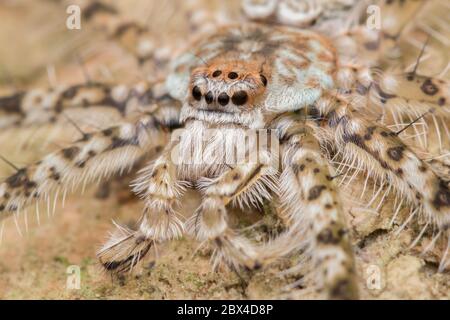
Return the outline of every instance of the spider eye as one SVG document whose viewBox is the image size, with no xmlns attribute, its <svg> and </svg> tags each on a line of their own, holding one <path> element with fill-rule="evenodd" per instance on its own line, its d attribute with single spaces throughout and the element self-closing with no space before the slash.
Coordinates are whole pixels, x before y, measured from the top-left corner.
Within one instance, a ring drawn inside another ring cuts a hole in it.
<svg viewBox="0 0 450 320">
<path fill-rule="evenodd" d="M 198 86 L 194 86 L 192 90 L 192 96 L 193 96 L 195 100 L 200 101 L 202 96 L 202 94 L 200 88 Z"/>
<path fill-rule="evenodd" d="M 217 77 L 221 75 L 222 73 L 222 71 L 220 70 L 215 70 L 212 74 L 213 77 Z"/>
<path fill-rule="evenodd" d="M 229 97 L 227 93 L 223 92 L 218 96 L 218 101 L 220 105 L 224 106 L 228 104 L 229 100 Z"/>
<path fill-rule="evenodd" d="M 242 90 L 233 94 L 232 98 L 232 102 L 236 105 L 238 106 L 242 105 L 246 103 L 248 99 L 248 96 L 246 92 Z"/>
<path fill-rule="evenodd" d="M 205 102 L 206 100 L 207 104 L 211 104 L 213 102 L 214 98 L 213 94 L 210 90 L 205 96 Z"/>
<path fill-rule="evenodd" d="M 266 77 L 262 74 L 260 74 L 260 77 L 262 82 L 264 86 L 267 86 L 268 81 Z"/>
<path fill-rule="evenodd" d="M 234 79 L 238 78 L 238 74 L 235 72 L 232 72 L 228 73 L 228 78 L 230 79 Z"/>
</svg>

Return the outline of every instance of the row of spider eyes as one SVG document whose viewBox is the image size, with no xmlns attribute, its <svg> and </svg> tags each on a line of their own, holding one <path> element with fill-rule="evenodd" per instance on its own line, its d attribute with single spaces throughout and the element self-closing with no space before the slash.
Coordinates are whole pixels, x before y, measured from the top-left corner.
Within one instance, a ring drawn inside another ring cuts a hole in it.
<svg viewBox="0 0 450 320">
<path fill-rule="evenodd" d="M 238 106 L 243 105 L 248 101 L 248 95 L 245 91 L 241 90 L 236 92 L 235 92 L 231 98 L 231 100 L 234 104 Z M 230 98 L 228 94 L 223 92 L 217 96 L 217 101 L 220 105 L 225 106 L 229 103 Z M 192 90 L 192 95 L 195 100 L 200 101 L 203 95 L 200 88 L 198 86 L 194 86 Z M 207 104 L 211 104 L 214 100 L 214 96 L 212 92 L 208 91 L 205 95 L 205 100 Z"/>
<path fill-rule="evenodd" d="M 238 106 L 243 105 L 248 101 L 248 95 L 245 91 L 241 90 L 233 94 L 234 95 L 231 97 L 232 103 Z M 222 91 L 217 98 L 218 103 L 223 106 L 226 106 L 229 102 L 230 98 L 228 94 Z M 192 95 L 195 100 L 200 101 L 202 97 L 202 92 L 198 86 L 194 86 L 192 90 Z M 210 105 L 214 100 L 214 95 L 210 90 L 205 96 L 205 101 Z M 236 79 L 239 75 L 235 72 L 230 72 L 227 77 L 231 79 Z M 222 70 L 217 70 L 212 73 L 212 77 L 217 77 L 222 74 Z M 267 84 L 267 78 L 261 74 L 260 77 L 263 84 L 265 87 Z"/>
<path fill-rule="evenodd" d="M 239 74 L 233 71 L 228 73 L 228 78 L 233 80 L 237 78 L 238 78 Z M 267 86 L 267 82 L 268 82 L 266 77 L 262 74 L 260 74 L 260 79 L 264 86 Z M 217 77 L 221 75 L 222 73 L 222 71 L 220 70 L 215 70 L 212 74 L 213 77 Z"/>
</svg>

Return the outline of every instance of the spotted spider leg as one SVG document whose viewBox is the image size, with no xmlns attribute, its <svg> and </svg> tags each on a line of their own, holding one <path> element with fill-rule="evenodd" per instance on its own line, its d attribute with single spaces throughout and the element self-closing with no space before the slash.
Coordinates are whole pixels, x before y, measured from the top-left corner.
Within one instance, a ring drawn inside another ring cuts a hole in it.
<svg viewBox="0 0 450 320">
<path fill-rule="evenodd" d="M 83 133 L 82 137 L 70 145 L 48 155 L 35 163 L 20 169 L 0 184 L 0 216 L 2 220 L 8 216 L 21 210 L 35 200 L 48 200 L 50 195 L 58 195 L 60 191 L 64 194 L 79 185 L 94 181 L 100 181 L 115 173 L 121 173 L 130 168 L 147 153 L 158 151 L 163 142 L 167 137 L 167 130 L 163 130 L 164 126 L 162 120 L 156 116 L 147 115 L 136 121 L 125 122 L 102 130 L 90 133 Z"/>
<path fill-rule="evenodd" d="M 339 67 L 336 78 L 340 92 L 348 95 L 354 107 L 391 127 L 395 127 L 399 135 L 411 126 L 415 135 L 402 135 L 416 142 L 415 150 L 420 144 L 420 153 L 429 153 L 426 161 L 436 170 L 442 173 L 443 178 L 449 174 L 448 164 L 438 159 L 448 145 L 447 141 L 450 136 L 448 127 L 449 107 L 448 97 L 450 90 L 450 85 L 445 79 L 421 75 L 419 66 L 424 55 L 433 55 L 436 46 L 440 46 L 437 35 L 429 32 L 428 24 L 420 24 L 420 29 L 429 34 L 429 40 L 424 43 L 413 66 L 408 69 L 400 64 L 402 70 L 398 71 L 399 58 L 404 56 L 399 47 L 400 42 L 415 37 L 406 32 L 408 25 L 416 22 L 419 14 L 423 9 L 424 3 L 419 1 L 407 1 L 403 2 L 387 2 L 382 5 L 382 30 L 369 29 L 364 25 L 354 26 L 333 38 L 340 58 Z M 428 149 L 428 141 L 431 137 L 438 140 L 438 150 L 432 150 Z M 423 127 L 426 130 L 420 130 L 416 127 Z M 413 124 L 418 121 L 419 126 Z M 393 16 L 398 17 L 394 21 Z"/>
<path fill-rule="evenodd" d="M 215 248 L 214 261 L 215 266 L 223 261 L 234 270 L 244 267 L 251 270 L 261 268 L 261 262 L 258 257 L 258 251 L 248 240 L 238 234 L 229 227 L 227 220 L 227 211 L 225 207 L 228 204 L 234 204 L 242 207 L 243 203 L 261 203 L 263 199 L 272 199 L 269 190 L 276 192 L 277 188 L 274 183 L 276 180 L 277 170 L 274 166 L 274 160 L 267 154 L 261 153 L 258 161 L 239 163 L 225 171 L 216 178 L 208 179 L 202 179 L 199 186 L 203 196 L 201 205 L 187 223 L 188 232 L 201 242 L 210 241 Z"/>
<path fill-rule="evenodd" d="M 316 128 L 317 135 L 322 144 L 330 143 L 343 154 L 344 161 L 349 162 L 357 161 L 356 167 L 363 167 L 367 174 L 379 181 L 385 181 L 394 188 L 396 193 L 416 209 L 413 214 L 422 213 L 428 221 L 438 229 L 438 233 L 447 236 L 450 222 L 450 192 L 448 183 L 440 176 L 433 171 L 427 163 L 419 158 L 411 148 L 403 142 L 396 133 L 378 124 L 369 121 L 352 107 L 350 103 L 338 98 L 332 105 L 324 98 L 318 102 L 318 107 L 321 113 L 328 119 L 322 123 L 322 130 Z M 442 270 L 446 266 L 445 253 L 439 270 Z"/>
<path fill-rule="evenodd" d="M 28 132 L 36 132 L 41 129 L 46 130 L 46 139 L 43 143 L 53 143 L 55 137 L 67 137 L 72 132 L 78 134 L 95 130 L 101 130 L 127 122 L 132 122 L 136 119 L 146 114 L 156 119 L 155 124 L 160 128 L 166 128 L 168 132 L 180 126 L 179 117 L 180 103 L 169 96 L 161 85 L 143 82 L 133 85 L 117 85 L 102 83 L 90 83 L 67 86 L 62 85 L 57 88 L 49 89 L 35 89 L 21 92 L 19 99 L 17 94 L 0 98 L 0 111 L 4 116 L 3 128 L 5 132 L 17 126 L 32 129 L 19 134 L 27 145 L 33 140 L 33 136 L 27 137 Z M 101 182 L 96 196 L 100 198 L 107 197 L 112 186 L 125 187 L 128 181 L 119 178 L 120 172 Z M 146 153 L 135 164 L 131 170 L 136 170 L 153 152 Z M 154 149 L 159 150 L 166 139 L 157 139 L 155 141 Z M 76 130 L 67 131 L 67 125 Z M 58 146 L 65 143 L 58 142 Z"/>
<path fill-rule="evenodd" d="M 338 83 L 342 93 L 348 93 L 349 99 L 355 101 L 354 106 L 362 111 L 366 112 L 373 117 L 393 125 L 401 132 L 403 128 L 408 127 L 408 123 L 413 123 L 420 119 L 426 124 L 431 123 L 435 128 L 438 141 L 439 151 L 444 147 L 444 139 L 450 137 L 448 125 L 448 119 L 450 115 L 450 105 L 449 101 L 450 85 L 446 80 L 422 75 L 410 72 L 381 72 L 377 75 L 373 75 L 369 69 L 363 66 L 354 66 L 345 66 L 338 71 Z M 427 147 L 427 135 L 423 136 L 416 130 L 417 140 L 423 148 Z"/>
<path fill-rule="evenodd" d="M 369 29 L 364 25 L 352 27 L 334 38 L 340 58 L 337 76 L 338 85 L 342 91 L 351 95 L 358 103 L 353 105 L 363 107 L 375 116 L 382 117 L 384 121 L 393 121 L 400 131 L 403 121 L 410 122 L 421 117 L 421 121 L 425 124 L 431 123 L 435 128 L 439 142 L 439 147 L 442 148 L 442 135 L 450 135 L 446 122 L 449 115 L 449 108 L 448 97 L 450 89 L 448 82 L 441 78 L 421 75 L 418 69 L 422 57 L 426 49 L 432 53 L 437 41 L 427 47 L 428 40 L 423 45 L 413 69 L 406 70 L 403 66 L 399 66 L 405 70 L 397 71 L 392 67 L 398 67 L 399 59 L 403 55 L 399 47 L 400 40 L 408 36 L 405 31 L 408 25 L 415 21 L 425 2 L 415 1 L 407 1 L 403 2 L 387 2 L 382 5 L 383 14 L 381 18 L 382 30 Z M 418 138 L 423 147 L 427 146 L 425 139 L 424 143 Z M 413 127 L 420 138 L 420 133 Z M 393 21 L 392 16 L 398 17 Z"/>
<path fill-rule="evenodd" d="M 121 120 L 126 120 L 131 117 L 145 113 L 158 113 L 163 122 L 177 127 L 180 103 L 168 95 L 162 84 L 142 82 L 131 86 L 102 83 L 89 83 L 66 86 L 62 85 L 58 87 L 45 89 L 41 88 L 24 91 L 19 91 L 10 95 L 0 97 L 0 130 L 18 126 L 24 127 L 55 123 L 61 120 L 67 120 L 67 116 L 76 118 L 78 110 L 93 109 L 102 110 L 105 117 Z"/>
<path fill-rule="evenodd" d="M 148 248 L 153 244 L 160 243 L 180 237 L 184 232 L 184 224 L 178 217 L 175 208 L 189 183 L 179 179 L 179 169 L 175 166 L 170 157 L 176 144 L 172 143 L 158 159 L 143 169 L 134 185 L 134 191 L 142 196 L 145 206 L 138 230 L 134 232 L 122 232 L 120 228 L 114 233 L 98 254 L 100 260 L 107 270 L 118 273 L 131 270 L 146 254 L 142 251 L 142 243 L 148 243 L 143 247 Z M 270 178 L 274 175 L 274 169 L 267 164 L 257 162 L 240 164 L 224 172 L 216 178 L 210 179 L 203 178 L 198 183 L 203 195 L 202 202 L 194 214 L 186 223 L 187 232 L 202 242 L 209 241 L 215 248 L 214 265 L 224 262 L 233 269 L 237 270 L 242 266 L 251 269 L 259 268 L 260 264 L 257 258 L 257 252 L 248 240 L 238 235 L 228 226 L 225 206 L 234 201 L 246 202 L 243 198 L 253 198 L 270 197 L 269 193 L 263 189 L 265 185 L 270 185 L 274 188 Z"/>
<path fill-rule="evenodd" d="M 140 220 L 138 230 L 123 232 L 123 227 L 119 227 L 111 236 L 98 253 L 99 260 L 105 268 L 107 270 L 114 273 L 119 273 L 132 270 L 154 244 L 160 243 L 180 237 L 184 231 L 184 226 L 177 213 L 175 208 L 187 185 L 182 181 L 177 178 L 175 166 L 170 159 L 170 152 L 173 145 L 169 145 L 163 153 L 156 160 L 145 167 L 140 171 L 138 180 L 134 183 L 134 191 L 142 196 L 145 205 L 142 216 Z"/>
<path fill-rule="evenodd" d="M 317 273 L 321 274 L 316 279 L 318 285 L 322 287 L 330 299 L 354 299 L 358 297 L 358 292 L 356 282 L 356 274 L 353 255 L 348 235 L 348 229 L 344 218 L 342 205 L 337 189 L 332 180 L 326 159 L 322 155 L 320 147 L 315 138 L 309 135 L 297 135 L 290 138 L 287 154 L 292 154 L 292 157 L 286 157 L 286 168 L 282 176 L 282 182 L 284 176 L 290 177 L 292 182 L 297 188 L 302 196 L 302 202 L 303 214 L 307 216 L 301 219 L 301 223 L 310 228 L 309 245 L 307 250 L 311 250 L 313 268 L 318 268 Z M 292 193 L 291 185 L 286 183 L 285 187 L 288 204 L 293 205 L 289 197 Z"/>
<path fill-rule="evenodd" d="M 406 121 L 412 122 L 416 119 L 422 119 L 425 124 L 430 127 L 434 127 L 437 139 L 437 152 L 441 153 L 444 148 L 449 146 L 446 143 L 450 137 L 448 125 L 448 121 L 450 117 L 450 84 L 445 80 L 409 73 L 394 74 L 384 73 L 376 82 L 369 94 L 372 105 L 378 106 L 382 113 L 389 112 L 392 116 L 394 124 L 400 132 L 405 126 L 402 119 L 406 118 Z M 428 134 L 423 137 L 420 134 L 416 139 L 425 149 L 428 145 Z"/>
<path fill-rule="evenodd" d="M 268 264 L 283 256 L 289 255 L 296 252 L 301 252 L 301 259 L 298 265 L 291 268 L 288 272 L 300 272 L 307 275 L 306 279 L 312 278 L 317 290 L 325 294 L 331 299 L 354 299 L 358 297 L 357 279 L 353 256 L 340 195 L 333 180 L 332 170 L 318 142 L 307 127 L 304 115 L 296 113 L 286 113 L 274 120 L 271 125 L 279 130 L 281 144 L 282 162 L 279 196 L 280 208 L 277 212 L 287 229 L 281 234 L 264 245 L 260 250 L 259 258 L 263 264 Z"/>
</svg>

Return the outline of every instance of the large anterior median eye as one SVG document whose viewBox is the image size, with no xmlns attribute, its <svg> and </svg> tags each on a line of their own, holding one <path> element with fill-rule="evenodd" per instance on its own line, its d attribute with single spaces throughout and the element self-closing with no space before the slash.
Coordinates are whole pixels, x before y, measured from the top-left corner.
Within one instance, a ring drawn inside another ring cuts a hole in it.
<svg viewBox="0 0 450 320">
<path fill-rule="evenodd" d="M 202 96 L 202 94 L 200 88 L 198 86 L 194 86 L 192 90 L 192 96 L 193 96 L 195 100 L 200 101 Z"/>
<path fill-rule="evenodd" d="M 238 106 L 242 105 L 246 103 L 248 99 L 248 96 L 246 92 L 242 90 L 241 91 L 237 91 L 237 92 L 233 94 L 232 98 L 232 102 L 236 105 Z"/>
<path fill-rule="evenodd" d="M 205 96 L 205 101 L 209 104 L 211 104 L 213 102 L 214 98 L 213 94 L 210 90 Z"/>
<path fill-rule="evenodd" d="M 229 101 L 229 97 L 227 93 L 223 92 L 218 96 L 218 103 L 223 106 L 227 105 Z"/>
</svg>

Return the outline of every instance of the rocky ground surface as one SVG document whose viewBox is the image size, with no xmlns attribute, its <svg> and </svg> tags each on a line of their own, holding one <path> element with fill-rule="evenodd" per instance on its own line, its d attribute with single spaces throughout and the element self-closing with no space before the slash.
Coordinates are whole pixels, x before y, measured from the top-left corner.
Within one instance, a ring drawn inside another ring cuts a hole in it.
<svg viewBox="0 0 450 320">
<path fill-rule="evenodd" d="M 259 299 L 291 297 L 304 299 L 320 297 L 312 290 L 307 288 L 285 291 L 286 287 L 297 279 L 295 276 L 281 277 L 279 271 L 287 265 L 282 263 L 258 272 L 238 275 L 227 270 L 211 271 L 208 249 L 196 250 L 199 244 L 184 238 L 158 248 L 156 264 L 151 256 L 140 270 L 122 279 L 112 279 L 101 271 L 95 257 L 96 251 L 110 230 L 112 219 L 132 225 L 139 216 L 141 205 L 135 200 L 112 198 L 105 200 L 94 199 L 92 190 L 82 195 L 72 196 L 66 202 L 64 209 L 57 209 L 55 214 L 47 217 L 45 211 L 41 212 L 41 224 L 37 227 L 34 214 L 29 216 L 29 229 L 26 233 L 23 215 L 18 221 L 23 237 L 19 235 L 14 222 L 10 221 L 5 227 L 0 252 L 0 298 L 7 299 L 220 299 Z M 355 246 L 362 299 L 450 299 L 450 275 L 436 273 L 436 263 L 419 257 L 415 250 L 406 250 L 412 238 L 412 231 L 406 230 L 397 237 L 380 226 L 377 221 L 377 227 L 366 235 L 356 234 Z M 191 212 L 198 204 L 198 197 L 190 192 L 184 199 L 184 212 Z M 69 274 L 74 266 L 80 270 L 80 289 L 69 289 L 73 278 Z M 247 216 L 242 220 L 251 221 L 260 218 L 263 213 L 239 213 Z"/>
</svg>

